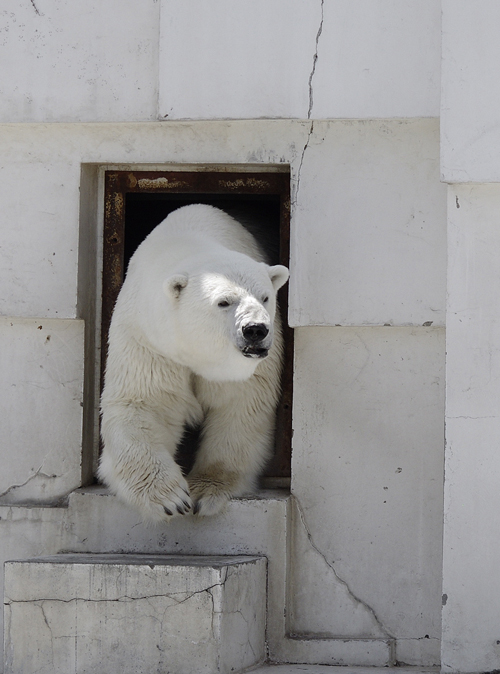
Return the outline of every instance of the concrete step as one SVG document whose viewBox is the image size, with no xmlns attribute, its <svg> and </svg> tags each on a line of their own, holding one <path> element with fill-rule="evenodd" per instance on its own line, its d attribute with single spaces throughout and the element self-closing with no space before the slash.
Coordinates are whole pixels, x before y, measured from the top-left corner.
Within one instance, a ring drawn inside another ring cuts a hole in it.
<svg viewBox="0 0 500 674">
<path fill-rule="evenodd" d="M 126 554 L 62 554 L 53 556 L 6 562 L 5 570 L 5 674 L 22 674 L 35 671 L 39 674 L 216 674 L 234 674 L 263 662 L 265 658 L 266 588 L 266 558 L 257 556 L 205 556 Z"/>
</svg>

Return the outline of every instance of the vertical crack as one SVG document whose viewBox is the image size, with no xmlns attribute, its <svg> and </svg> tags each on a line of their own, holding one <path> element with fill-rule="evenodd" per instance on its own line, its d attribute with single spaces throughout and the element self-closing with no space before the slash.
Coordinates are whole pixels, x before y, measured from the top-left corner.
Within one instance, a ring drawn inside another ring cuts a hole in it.
<svg viewBox="0 0 500 674">
<path fill-rule="evenodd" d="M 294 197 L 292 201 L 292 205 L 296 205 L 298 201 L 298 197 L 300 186 L 300 182 L 302 167 L 306 151 L 307 150 L 313 133 L 314 127 L 314 120 L 311 120 L 311 122 L 306 142 L 303 148 L 299 165 L 297 172 L 297 177 Z"/>
<path fill-rule="evenodd" d="M 36 5 L 34 1 L 35 0 L 31 0 L 31 3 L 36 13 L 36 14 L 40 16 L 41 14 Z"/>
<path fill-rule="evenodd" d="M 308 83 L 309 89 L 309 105 L 307 118 L 310 119 L 311 118 L 313 103 L 313 88 L 312 83 L 315 73 L 318 56 L 318 52 L 319 40 L 322 33 L 323 28 L 324 14 L 324 0 L 321 0 L 321 19 L 319 28 L 316 36 L 315 47 L 315 52 L 313 56 L 313 64 Z"/>
<path fill-rule="evenodd" d="M 324 14 L 324 0 L 321 0 L 321 15 L 320 24 L 316 35 L 315 46 L 315 51 L 313 57 L 313 63 L 308 82 L 309 94 L 309 104 L 307 118 L 311 123 L 306 142 L 303 148 L 297 173 L 297 177 L 294 197 L 292 202 L 295 206 L 298 201 L 298 197 L 302 167 L 306 151 L 309 145 L 314 129 L 314 122 L 311 118 L 313 105 L 313 79 L 315 74 L 318 57 L 318 53 L 319 41 L 323 30 Z"/>
</svg>

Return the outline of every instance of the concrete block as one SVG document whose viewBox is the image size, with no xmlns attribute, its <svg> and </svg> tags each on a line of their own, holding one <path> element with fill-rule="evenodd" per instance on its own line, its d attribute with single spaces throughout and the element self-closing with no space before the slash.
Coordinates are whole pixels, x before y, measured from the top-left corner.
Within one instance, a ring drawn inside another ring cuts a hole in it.
<svg viewBox="0 0 500 674">
<path fill-rule="evenodd" d="M 337 118 L 366 118 L 439 117 L 441 44 L 440 2 L 435 0 L 337 0 L 323 3 L 322 31 L 316 45 L 317 60 L 311 83 L 311 119 Z"/>
<path fill-rule="evenodd" d="M 444 330 L 433 328 L 302 328 L 295 331 L 294 431 L 292 461 L 292 490 L 298 510 L 294 523 L 291 575 L 295 592 L 290 594 L 288 616 L 290 633 L 307 633 L 310 627 L 326 636 L 384 637 L 395 640 L 397 660 L 415 665 L 438 665 L 441 627 L 441 591 L 444 428 Z M 318 575 L 329 580 L 322 584 Z"/>
<path fill-rule="evenodd" d="M 498 62 L 500 58 L 500 42 L 498 38 L 498 27 L 500 20 L 500 4 L 495 0 L 442 0 L 442 84 L 441 113 L 441 170 L 443 180 L 450 183 L 461 182 L 500 182 L 500 168 L 497 149 L 500 142 L 500 127 L 498 123 L 498 112 L 500 104 L 500 91 L 498 73 Z"/>
<path fill-rule="evenodd" d="M 307 117 L 309 104 L 309 78 L 313 63 L 316 36 L 321 22 L 321 7 L 319 2 L 305 3 L 300 0 L 254 0 L 250 3 L 240 0 L 219 0 L 215 5 L 198 0 L 186 3 L 182 0 L 162 0 L 161 15 L 159 89 L 159 119 L 188 119 Z"/>
<path fill-rule="evenodd" d="M 446 288 L 446 186 L 439 181 L 439 124 L 432 120 L 411 120 L 314 122 L 299 166 L 292 166 L 293 204 L 291 231 L 291 260 L 289 320 L 292 326 L 377 325 L 444 325 Z"/>
<path fill-rule="evenodd" d="M 159 2 L 147 2 L 138 5 L 134 0 L 74 0 L 70 3 L 53 0 L 37 0 L 21 5 L 15 0 L 3 0 L 0 18 L 0 49 L 3 75 L 0 84 L 0 120 L 10 122 L 43 122 L 148 121 L 156 118 L 157 96 L 158 40 Z"/>
<path fill-rule="evenodd" d="M 354 118 L 439 116 L 440 85 L 440 3 L 435 0 L 339 0 L 332 2 L 289 0 L 254 0 L 251 4 L 240 0 L 218 0 L 216 5 L 197 0 L 186 3 L 181 0 L 162 0 L 161 14 L 159 107 L 161 119 L 272 118 Z"/>
<path fill-rule="evenodd" d="M 119 672 L 123 674 L 149 674 L 153 672 L 174 672 L 178 674 L 228 674 L 261 663 L 265 656 L 266 558 L 260 557 L 125 555 L 78 555 L 74 554 L 7 562 L 5 566 L 5 674 L 22 674 L 35 671 L 39 674 L 80 674 L 94 672 Z"/>
<path fill-rule="evenodd" d="M 0 504 L 31 503 L 53 503 L 81 484 L 81 454 L 83 387 L 83 337 L 84 325 L 82 320 L 0 317 L 0 367 L 3 375 L 0 384 L 0 405 L 4 412 L 0 417 L 0 458 L 3 466 L 0 476 Z"/>
<path fill-rule="evenodd" d="M 500 393 L 500 361 L 498 345 L 500 340 L 500 271 L 498 263 L 500 252 L 500 185 L 454 185 L 449 187 L 448 304 L 446 339 L 446 447 L 444 501 L 444 523 L 442 671 L 450 673 L 488 671 L 500 669 L 499 601 L 500 577 L 498 573 L 500 512 L 498 440 L 500 436 L 500 415 L 498 404 Z"/>
<path fill-rule="evenodd" d="M 500 396 L 500 355 L 497 346 L 500 341 L 500 269 L 498 263 L 500 252 L 500 185 L 455 185 L 449 187 L 448 210 L 448 252 L 449 258 L 447 320 L 447 418 L 498 418 L 498 400 Z"/>
<path fill-rule="evenodd" d="M 76 314 L 79 208 L 80 166 L 77 160 L 34 161 L 27 156 L 24 150 L 15 141 L 13 128 L 4 126 L 0 132 L 5 140 L 10 136 L 18 154 L 15 158 L 0 148 L 0 200 L 2 207 L 0 214 L 0 275 L 2 286 L 0 302 L 0 314 L 5 315 L 62 318 L 74 318 Z M 36 143 L 34 134 L 31 140 Z"/>
<path fill-rule="evenodd" d="M 288 641 L 285 637 L 284 614 L 286 590 L 286 541 L 287 519 L 290 497 L 285 491 L 266 491 L 253 498 L 244 498 L 231 501 L 225 513 L 213 518 L 177 518 L 168 525 L 157 527 L 145 527 L 134 509 L 129 508 L 103 488 L 95 486 L 75 491 L 71 494 L 65 507 L 44 507 L 0 506 L 0 569 L 5 561 L 53 555 L 70 550 L 76 553 L 112 553 L 118 551 L 133 554 L 144 553 L 154 555 L 201 555 L 258 556 L 267 558 L 268 589 L 267 641 L 270 655 L 284 652 Z M 0 572 L 0 597 L 3 596 L 3 574 Z M 0 611 L 0 634 L 3 634 L 3 615 Z M 3 645 L 0 639 L 0 664 Z"/>
</svg>

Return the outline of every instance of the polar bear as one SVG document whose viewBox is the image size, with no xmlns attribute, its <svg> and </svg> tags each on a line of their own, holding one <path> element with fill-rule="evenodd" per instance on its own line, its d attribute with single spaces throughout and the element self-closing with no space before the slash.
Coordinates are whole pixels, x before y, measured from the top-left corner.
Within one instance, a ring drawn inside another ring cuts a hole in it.
<svg viewBox="0 0 500 674">
<path fill-rule="evenodd" d="M 183 514 L 213 515 L 222 510 L 229 499 L 251 490 L 271 451 L 276 407 L 279 394 L 282 359 L 282 338 L 275 293 L 288 280 L 288 269 L 281 265 L 268 266 L 253 236 L 242 225 L 219 208 L 198 204 L 180 207 L 155 228 L 134 253 L 116 303 L 109 332 L 109 348 L 101 403 L 103 451 L 98 475 L 119 497 L 139 509 L 146 521 L 161 522 Z M 200 444 L 193 468 L 185 479 L 174 457 L 186 427 L 202 425 Z"/>
</svg>

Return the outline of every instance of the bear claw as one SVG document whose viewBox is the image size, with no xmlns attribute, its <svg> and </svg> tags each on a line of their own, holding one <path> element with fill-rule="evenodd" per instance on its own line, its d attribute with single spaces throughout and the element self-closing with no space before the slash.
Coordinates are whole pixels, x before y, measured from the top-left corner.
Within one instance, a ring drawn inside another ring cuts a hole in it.
<svg viewBox="0 0 500 674">
<path fill-rule="evenodd" d="M 164 511 L 165 511 L 167 515 L 172 516 L 173 514 L 173 512 L 168 509 L 168 508 L 164 506 Z"/>
</svg>

